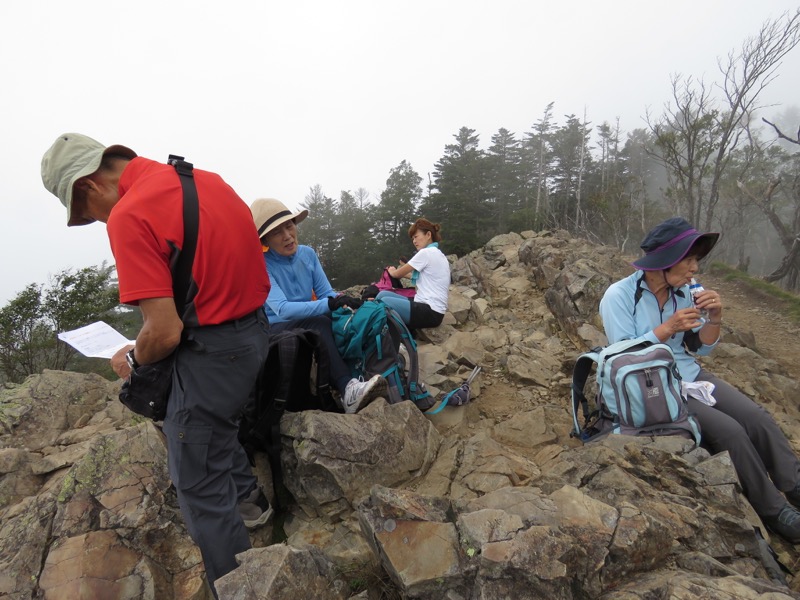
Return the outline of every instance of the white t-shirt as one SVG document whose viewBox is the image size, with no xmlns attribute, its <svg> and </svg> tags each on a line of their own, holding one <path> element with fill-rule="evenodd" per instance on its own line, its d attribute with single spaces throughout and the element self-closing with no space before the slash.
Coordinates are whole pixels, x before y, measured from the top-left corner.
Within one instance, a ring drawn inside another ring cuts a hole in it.
<svg viewBox="0 0 800 600">
<path fill-rule="evenodd" d="M 413 301 L 427 304 L 437 313 L 443 314 L 447 313 L 449 287 L 451 278 L 449 262 L 443 253 L 436 246 L 429 246 L 418 251 L 407 263 L 419 273 L 416 283 L 417 291 Z"/>
</svg>

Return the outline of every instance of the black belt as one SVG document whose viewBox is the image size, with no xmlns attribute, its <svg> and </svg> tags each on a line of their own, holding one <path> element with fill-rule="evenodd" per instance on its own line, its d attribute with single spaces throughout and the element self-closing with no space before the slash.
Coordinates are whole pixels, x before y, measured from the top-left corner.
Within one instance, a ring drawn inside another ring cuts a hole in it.
<svg viewBox="0 0 800 600">
<path fill-rule="evenodd" d="M 218 324 L 204 325 L 183 328 L 184 337 L 189 334 L 196 331 L 211 331 L 217 329 L 233 327 L 238 329 L 244 326 L 247 326 L 259 319 L 259 313 L 266 319 L 262 308 L 259 308 L 254 311 L 236 319 L 229 320 Z"/>
</svg>

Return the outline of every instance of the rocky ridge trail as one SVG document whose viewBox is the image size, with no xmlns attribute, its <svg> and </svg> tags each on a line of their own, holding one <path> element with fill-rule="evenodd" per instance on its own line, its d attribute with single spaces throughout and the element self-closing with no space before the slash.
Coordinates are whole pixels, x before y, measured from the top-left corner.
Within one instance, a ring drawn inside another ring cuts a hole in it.
<svg viewBox="0 0 800 600">
<path fill-rule="evenodd" d="M 557 231 L 500 235 L 478 250 L 454 261 L 449 310 L 443 326 L 419 333 L 421 378 L 439 395 L 457 386 L 477 363 L 484 369 L 473 385 L 474 401 L 427 416 L 407 401 L 392 406 L 379 399 L 354 416 L 311 411 L 284 415 L 281 425 L 285 482 L 295 500 L 279 521 L 286 542 L 274 543 L 278 528 L 265 527 L 252 534 L 253 549 L 239 556 L 241 566 L 216 583 L 221 597 L 245 600 L 442 598 L 449 600 L 539 599 L 752 598 L 800 598 L 798 551 L 778 538 L 770 541 L 789 573 L 782 573 L 754 532 L 762 526 L 743 496 L 727 455 L 713 456 L 678 438 L 614 438 L 585 446 L 570 437 L 569 382 L 576 354 L 603 341 L 596 307 L 607 285 L 631 270 L 619 252 Z M 166 470 L 165 449 L 156 426 L 135 417 L 117 402 L 118 383 L 87 375 L 49 371 L 0 392 L 0 596 L 16 599 L 162 598 L 209 600 L 201 560 L 185 529 Z M 797 403 L 796 327 L 781 317 L 779 308 L 711 274 L 703 275 L 705 287 L 719 289 L 726 304 L 724 339 L 707 366 L 769 409 L 797 449 L 800 433 Z M 256 457 L 260 480 L 270 482 L 263 457 Z"/>
</svg>

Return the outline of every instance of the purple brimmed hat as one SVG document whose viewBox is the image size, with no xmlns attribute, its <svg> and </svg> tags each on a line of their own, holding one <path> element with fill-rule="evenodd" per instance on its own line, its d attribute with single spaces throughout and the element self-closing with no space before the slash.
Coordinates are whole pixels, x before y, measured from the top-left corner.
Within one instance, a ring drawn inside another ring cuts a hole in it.
<svg viewBox="0 0 800 600">
<path fill-rule="evenodd" d="M 640 246 L 645 251 L 645 255 L 631 264 L 638 269 L 648 271 L 653 271 L 669 269 L 686 257 L 694 247 L 698 260 L 705 257 L 715 245 L 719 237 L 720 233 L 700 233 L 689 224 L 685 219 L 678 217 L 672 217 L 655 226 L 645 237 Z"/>
</svg>

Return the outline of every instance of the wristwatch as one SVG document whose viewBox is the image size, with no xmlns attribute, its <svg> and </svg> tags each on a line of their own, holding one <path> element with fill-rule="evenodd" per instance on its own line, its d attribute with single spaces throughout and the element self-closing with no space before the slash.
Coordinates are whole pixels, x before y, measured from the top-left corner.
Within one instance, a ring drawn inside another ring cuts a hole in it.
<svg viewBox="0 0 800 600">
<path fill-rule="evenodd" d="M 128 364 L 131 370 L 135 370 L 140 366 L 135 357 L 134 352 L 133 348 L 127 352 L 125 356 Z"/>
</svg>

